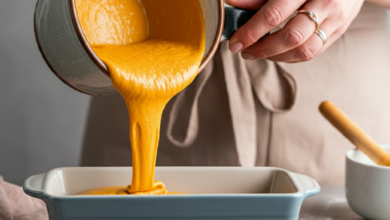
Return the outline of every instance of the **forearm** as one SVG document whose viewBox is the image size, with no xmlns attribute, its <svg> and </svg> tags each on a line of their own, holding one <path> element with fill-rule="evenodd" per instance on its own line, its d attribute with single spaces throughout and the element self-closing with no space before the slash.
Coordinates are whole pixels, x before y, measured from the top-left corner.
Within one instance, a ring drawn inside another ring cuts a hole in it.
<svg viewBox="0 0 390 220">
<path fill-rule="evenodd" d="M 387 9 L 390 9 L 390 0 L 364 0 L 367 2 L 374 4 L 378 6 L 383 7 Z"/>
</svg>

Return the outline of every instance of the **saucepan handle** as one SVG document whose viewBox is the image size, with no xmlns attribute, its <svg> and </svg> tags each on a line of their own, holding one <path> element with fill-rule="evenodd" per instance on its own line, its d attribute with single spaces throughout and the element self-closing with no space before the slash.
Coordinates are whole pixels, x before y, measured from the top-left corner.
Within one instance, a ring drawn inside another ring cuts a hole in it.
<svg viewBox="0 0 390 220">
<path fill-rule="evenodd" d="M 252 11 L 235 8 L 225 4 L 225 23 L 224 30 L 223 32 L 221 41 L 228 40 L 229 40 L 238 29 L 252 18 L 257 12 L 258 11 Z"/>
<path fill-rule="evenodd" d="M 38 174 L 40 175 L 35 175 L 30 177 L 24 182 L 23 187 L 24 192 L 30 196 L 40 199 L 44 198 L 43 197 L 43 186 L 44 182 L 45 174 Z"/>
<path fill-rule="evenodd" d="M 293 173 L 294 176 L 299 183 L 301 187 L 305 194 L 304 196 L 305 198 L 316 195 L 317 194 L 321 191 L 321 187 L 319 185 L 315 180 L 310 177 L 304 175 Z"/>
</svg>

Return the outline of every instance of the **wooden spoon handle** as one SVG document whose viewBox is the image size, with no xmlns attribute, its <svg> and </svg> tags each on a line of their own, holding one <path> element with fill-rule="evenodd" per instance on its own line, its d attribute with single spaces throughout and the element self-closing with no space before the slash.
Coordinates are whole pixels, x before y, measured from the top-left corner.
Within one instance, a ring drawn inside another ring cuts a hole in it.
<svg viewBox="0 0 390 220">
<path fill-rule="evenodd" d="M 361 151 L 364 153 L 376 163 L 379 165 L 390 166 L 390 155 L 384 150 L 369 136 L 350 119 L 346 114 L 342 112 L 339 108 L 329 101 L 325 101 L 320 105 L 319 109 L 323 116 Z"/>
</svg>

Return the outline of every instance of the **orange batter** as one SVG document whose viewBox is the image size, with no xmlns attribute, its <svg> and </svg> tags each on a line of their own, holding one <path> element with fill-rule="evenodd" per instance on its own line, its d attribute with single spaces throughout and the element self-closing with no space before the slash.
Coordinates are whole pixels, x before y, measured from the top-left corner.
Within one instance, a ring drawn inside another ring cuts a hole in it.
<svg viewBox="0 0 390 220">
<path fill-rule="evenodd" d="M 101 188 L 84 192 L 91 195 L 124 194 L 150 195 L 157 194 L 166 194 L 167 190 L 162 182 L 154 181 L 155 163 L 159 139 L 161 116 L 167 102 L 191 83 L 197 74 L 205 49 L 205 33 L 203 16 L 199 0 L 76 0 L 78 18 L 85 36 L 95 52 L 108 68 L 113 84 L 123 97 L 127 105 L 130 121 L 130 139 L 132 146 L 132 152 L 133 172 L 132 183 L 126 190 L 122 187 Z"/>
</svg>

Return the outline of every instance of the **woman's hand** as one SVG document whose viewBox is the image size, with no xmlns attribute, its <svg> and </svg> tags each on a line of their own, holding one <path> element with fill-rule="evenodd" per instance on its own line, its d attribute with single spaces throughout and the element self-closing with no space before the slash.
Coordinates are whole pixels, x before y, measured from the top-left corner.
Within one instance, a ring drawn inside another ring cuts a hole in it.
<svg viewBox="0 0 390 220">
<path fill-rule="evenodd" d="M 268 59 L 272 61 L 293 63 L 298 62 L 308 61 L 320 54 L 325 50 L 346 31 L 353 20 L 359 12 L 364 0 L 226 0 L 227 4 L 240 8 L 255 10 L 259 10 L 257 14 L 234 34 L 230 41 L 230 50 L 235 53 L 241 51 L 243 58 L 248 60 L 263 59 Z M 319 36 L 315 34 L 316 26 L 315 22 L 306 14 L 299 14 L 290 20 L 284 28 L 270 35 L 259 41 L 259 39 L 281 24 L 291 16 L 296 10 L 305 10 L 310 12 L 314 12 L 317 16 L 321 29 L 326 33 L 328 40 L 325 46 Z"/>
</svg>

